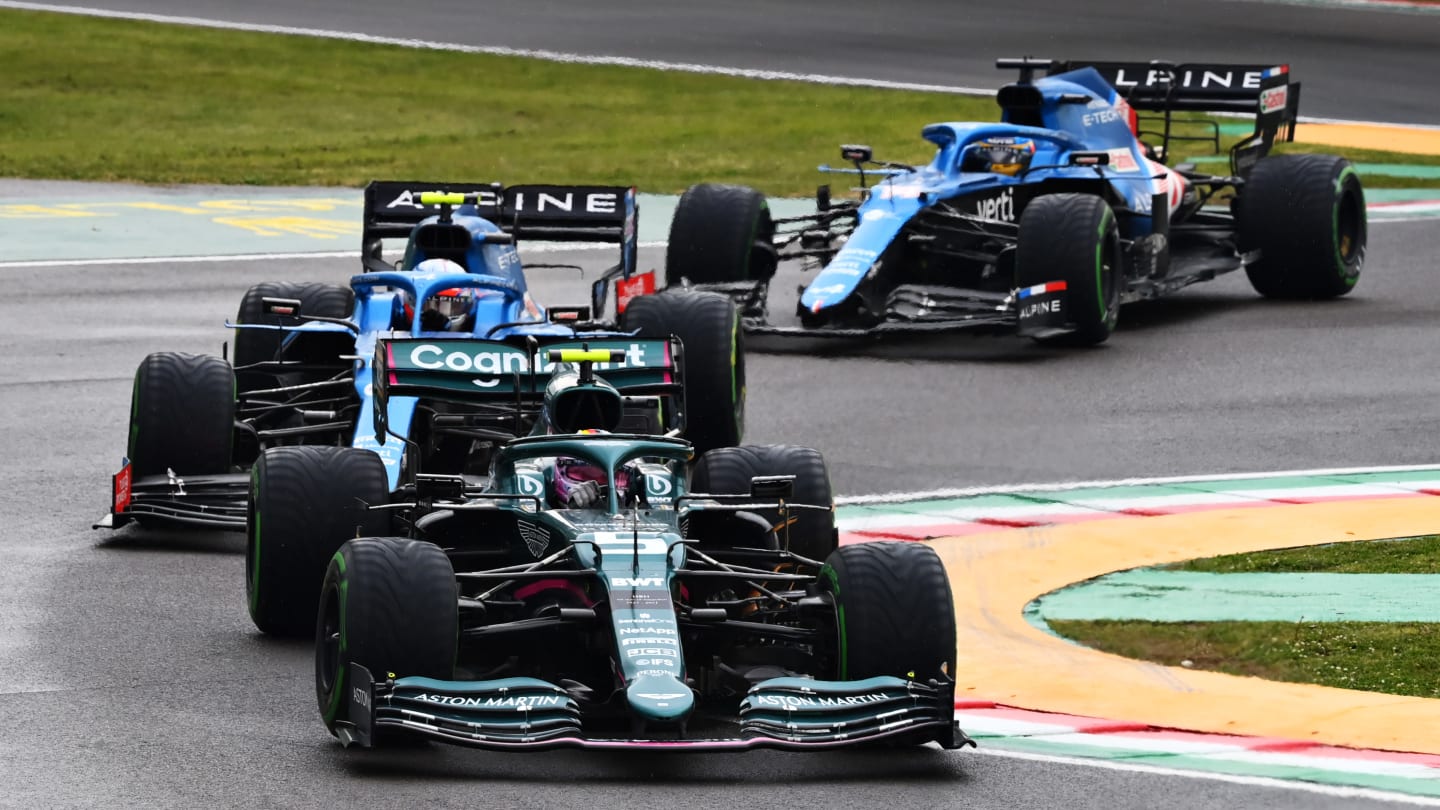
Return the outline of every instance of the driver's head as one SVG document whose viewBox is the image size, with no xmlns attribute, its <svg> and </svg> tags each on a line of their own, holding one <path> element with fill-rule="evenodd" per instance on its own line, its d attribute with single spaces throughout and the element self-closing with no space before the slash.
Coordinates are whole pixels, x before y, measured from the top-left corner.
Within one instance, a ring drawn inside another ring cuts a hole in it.
<svg viewBox="0 0 1440 810">
<path fill-rule="evenodd" d="M 970 144 L 964 150 L 960 166 L 961 172 L 989 172 L 1012 176 L 1017 176 L 1029 166 L 1035 152 L 1035 144 L 1031 139 L 1016 137 L 993 137 Z"/>
<path fill-rule="evenodd" d="M 593 483 L 598 487 L 597 492 L 603 494 L 611 483 L 604 467 L 576 458 L 563 456 L 555 458 L 551 494 L 554 503 L 562 506 L 571 504 L 571 494 L 578 488 Z M 614 483 L 621 493 L 625 492 L 629 484 L 629 471 L 623 467 L 617 470 Z M 582 434 L 606 435 L 606 430 L 586 430 L 577 431 Z"/>
</svg>

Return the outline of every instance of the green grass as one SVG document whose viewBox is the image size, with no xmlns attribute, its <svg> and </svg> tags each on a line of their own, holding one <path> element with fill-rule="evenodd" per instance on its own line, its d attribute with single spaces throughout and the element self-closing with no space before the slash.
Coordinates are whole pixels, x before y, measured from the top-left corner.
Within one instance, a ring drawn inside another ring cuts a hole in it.
<svg viewBox="0 0 1440 810">
<path fill-rule="evenodd" d="M 1440 697 L 1440 677 L 1434 663 L 1440 659 L 1440 635 L 1431 623 L 1301 623 L 1267 622 L 1172 623 L 1098 621 L 1051 621 L 1050 626 L 1056 632 L 1083 645 L 1120 655 L 1176 667 L 1189 660 L 1193 668 L 1266 679 L 1432 698 Z"/>
<path fill-rule="evenodd" d="M 1369 540 L 1223 556 L 1190 561 L 1165 567 L 1180 570 L 1222 573 L 1314 572 L 1379 574 L 1390 573 L 1440 574 L 1440 535 L 1394 540 Z"/>
<path fill-rule="evenodd" d="M 1054 632 L 1086 646 L 1120 655 L 1177 667 L 1185 660 L 1194 668 L 1277 680 L 1424 697 L 1440 697 L 1440 674 L 1433 663 L 1440 658 L 1440 631 L 1429 623 L 1306 623 L 1260 622 L 1172 623 L 1120 621 L 1056 621 L 1047 622 Z M 1335 573 L 1440 573 L 1440 536 L 1392 540 L 1371 540 L 1215 557 L 1168 566 L 1174 569 L 1220 573 L 1322 572 Z"/>
<path fill-rule="evenodd" d="M 884 159 L 924 163 L 934 150 L 918 137 L 923 124 L 944 120 L 997 120 L 993 98 L 741 79 L 630 68 L 569 65 L 524 59 L 0 9 L 0 176 L 175 183 L 359 186 L 373 178 L 635 184 L 647 192 L 676 192 L 701 180 L 750 184 L 772 195 L 808 196 L 824 178 L 813 170 L 821 162 L 836 163 L 839 142 L 866 142 Z M 1440 159 L 1374 153 L 1374 161 L 1440 163 Z"/>
</svg>

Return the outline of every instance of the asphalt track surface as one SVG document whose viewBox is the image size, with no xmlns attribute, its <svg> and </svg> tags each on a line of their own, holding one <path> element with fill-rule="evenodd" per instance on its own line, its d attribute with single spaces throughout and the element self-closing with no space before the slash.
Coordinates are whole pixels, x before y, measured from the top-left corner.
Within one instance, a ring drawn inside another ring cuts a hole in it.
<svg viewBox="0 0 1440 810">
<path fill-rule="evenodd" d="M 1128 0 L 1021 0 L 1005 3 L 921 0 L 783 0 L 670 0 L 529 0 L 522 2 L 455 0 L 306 0 L 246 0 L 82 0 L 64 5 L 333 30 L 470 45 L 499 46 L 742 68 L 993 89 L 1009 77 L 994 70 L 995 57 L 1028 55 L 1052 58 L 1288 63 L 1304 88 L 1301 111 L 1310 116 L 1440 125 L 1440 83 L 1434 82 L 1440 13 L 1263 3 L 1252 0 L 1167 0 L 1137 4 Z"/>
<path fill-rule="evenodd" d="M 344 752 L 324 733 L 314 708 L 310 648 L 261 638 L 244 617 L 242 540 L 220 534 L 93 533 L 87 526 L 105 510 L 108 478 L 123 451 L 130 378 L 137 360 L 156 350 L 215 352 L 228 334 L 219 326 L 250 284 L 274 277 L 342 281 L 355 269 L 348 259 L 0 270 L 9 294 L 1 301 L 0 421 L 12 428 L 1 469 L 0 616 L 0 713 L 15 719 L 0 732 L 4 806 L 83 806 L 106 802 L 157 807 L 363 803 L 372 806 L 638 806 L 680 802 L 689 807 L 770 806 L 786 795 L 819 806 L 876 806 L 900 796 L 920 807 L 1151 807 L 1183 796 L 1182 806 L 1357 807 L 1363 802 L 1280 789 L 933 750 L 808 756 L 767 753 L 726 756 L 493 755 L 439 746 L 379 756 Z M 798 442 L 824 448 L 843 494 L 1007 482 L 1433 461 L 1427 408 L 1438 394 L 1432 358 L 1440 355 L 1429 260 L 1440 248 L 1432 223 L 1378 225 L 1369 264 L 1355 297 L 1328 303 L 1277 305 L 1256 299 L 1241 276 L 1192 289 L 1170 301 L 1123 314 L 1127 325 L 1103 349 L 1056 353 L 1013 340 L 930 341 L 827 357 L 758 353 L 749 357 L 749 440 Z M 582 285 L 562 272 L 537 279 L 541 300 L 559 304 Z M 596 261 L 594 254 L 545 258 Z"/>
<path fill-rule="evenodd" d="M 215 351 L 227 335 L 219 326 L 251 283 L 280 277 L 344 281 L 354 261 L 317 260 L 0 270 L 8 294 L 0 302 L 0 411 L 9 444 L 0 466 L 0 714 L 0 806 L 254 806 L 617 807 L 875 806 L 1140 808 L 1161 806 L 1362 807 L 1382 804 L 1267 787 L 958 752 L 624 756 L 566 753 L 507 757 L 438 746 L 377 756 L 344 752 L 325 735 L 314 710 L 309 645 L 272 642 L 255 634 L 244 614 L 241 541 L 221 534 L 97 534 L 87 527 L 105 508 L 108 478 L 123 451 L 130 375 L 144 354 L 157 350 Z M 1047 351 L 1017 340 L 986 339 L 833 347 L 825 355 L 753 354 L 750 359 L 750 441 L 808 443 L 826 451 L 839 492 L 848 494 L 1015 482 L 1379 464 L 1434 463 L 1431 411 L 1437 395 L 1434 265 L 1440 242 L 1433 223 L 1375 225 L 1366 272 L 1354 296 L 1328 303 L 1278 304 L 1257 300 L 1241 275 L 1191 289 L 1171 300 L 1124 311 L 1121 330 L 1106 347 L 1080 352 Z M 843 30 L 869 32 L 809 50 L 815 63 L 775 66 L 883 76 L 901 50 L 945 59 L 953 48 L 928 33 L 842 61 L 830 48 L 852 51 L 930 28 L 903 2 L 886 8 L 907 26 L 865 28 L 862 5 L 829 4 L 748 25 L 828 38 Z M 496 37 L 474 35 L 473 41 L 574 49 L 608 36 L 655 58 L 709 59 L 694 40 L 662 37 L 659 20 L 630 13 L 628 33 L 597 24 L 553 26 L 567 4 L 530 3 L 488 12 Z M 475 6 L 460 4 L 290 6 L 253 2 L 243 14 L 285 24 L 384 29 L 384 33 L 454 39 Z M 1273 13 L 1297 24 L 1313 13 L 1346 31 L 1359 26 L 1326 12 L 1232 4 L 1249 19 Z M 1401 59 L 1417 20 L 1405 17 L 1391 46 L 1368 51 L 1366 59 Z M 578 280 L 558 275 L 535 285 L 546 303 L 565 304 Z M 1091 5 L 1086 18 L 1130 27 L 1130 15 Z M 1018 32 L 1024 17 L 988 6 L 965 15 L 1003 17 Z M 516 42 L 554 26 L 559 41 Z M 1336 110 L 1346 117 L 1389 117 L 1384 110 Z M 782 48 L 765 33 L 752 49 Z M 137 1 L 131 10 L 178 11 Z M 1176 14 L 1200 4 L 1166 4 Z"/>
</svg>

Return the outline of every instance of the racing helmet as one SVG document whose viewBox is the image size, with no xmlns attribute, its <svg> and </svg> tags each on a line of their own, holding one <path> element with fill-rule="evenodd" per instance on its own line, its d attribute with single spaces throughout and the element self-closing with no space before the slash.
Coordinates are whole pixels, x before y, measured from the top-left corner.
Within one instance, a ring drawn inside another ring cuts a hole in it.
<svg viewBox="0 0 1440 810">
<path fill-rule="evenodd" d="M 476 294 L 472 288 L 450 288 L 432 294 L 423 301 L 421 315 L 421 330 L 426 331 L 461 331 L 467 328 L 467 322 L 474 309 Z M 413 269 L 418 273 L 451 273 L 464 274 L 464 270 L 458 263 L 445 259 L 428 259 L 417 264 Z M 404 308 L 407 324 L 413 322 L 415 305 L 413 296 L 407 292 L 404 297 Z"/>
<path fill-rule="evenodd" d="M 577 458 L 562 456 L 555 459 L 551 495 L 553 503 L 563 506 L 569 502 L 571 492 L 579 486 L 588 482 L 597 484 L 602 492 L 612 483 L 603 467 Z M 614 484 L 622 493 L 628 488 L 630 475 L 626 468 L 622 467 L 616 471 Z M 604 430 L 585 429 L 576 432 L 582 434 L 609 434 Z"/>
<path fill-rule="evenodd" d="M 1028 168 L 1035 152 L 1034 140 L 1017 137 L 994 137 L 975 142 L 966 147 L 961 157 L 960 172 L 990 172 L 1015 177 Z"/>
</svg>

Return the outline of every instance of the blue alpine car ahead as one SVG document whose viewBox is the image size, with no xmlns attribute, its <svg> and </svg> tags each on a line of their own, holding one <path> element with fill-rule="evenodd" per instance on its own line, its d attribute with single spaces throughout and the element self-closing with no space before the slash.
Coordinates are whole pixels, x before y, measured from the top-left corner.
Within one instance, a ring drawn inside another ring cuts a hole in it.
<svg viewBox="0 0 1440 810">
<path fill-rule="evenodd" d="M 401 182 L 374 182 L 366 190 L 360 273 L 341 285 L 279 281 L 252 286 L 240 302 L 230 357 L 170 352 L 151 353 L 136 369 L 126 457 L 112 484 L 112 509 L 96 526 L 115 528 L 134 522 L 263 531 L 248 510 L 252 469 L 274 451 L 302 446 L 316 451 L 338 476 L 360 450 L 379 457 L 377 488 L 389 494 L 406 486 L 422 466 L 428 473 L 485 476 L 494 446 L 535 430 L 538 392 L 517 390 L 509 399 L 466 407 L 417 396 L 392 398 L 380 409 L 375 398 L 374 358 L 381 340 L 397 337 L 432 338 L 435 348 L 418 350 L 419 362 L 454 371 L 485 371 L 504 358 L 506 372 L 532 378 L 548 349 L 589 345 L 626 351 L 617 368 L 653 370 L 659 377 L 638 388 L 622 390 L 628 432 L 682 435 L 701 450 L 737 445 L 742 437 L 745 393 L 744 346 L 738 313 L 730 299 L 719 295 L 645 295 L 627 299 L 647 278 L 635 272 L 637 207 L 634 188 Z M 589 306 L 541 308 L 532 298 L 516 243 L 520 240 L 615 243 L 621 258 L 592 284 Z M 405 240 L 399 261 L 385 260 L 386 239 Z M 614 318 L 607 303 L 612 285 L 617 291 Z"/>
<path fill-rule="evenodd" d="M 998 68 L 1019 70 L 1019 79 L 999 89 L 1000 123 L 950 122 L 927 125 L 921 135 L 937 148 L 929 164 L 917 167 L 875 160 L 866 145 L 841 146 L 842 157 L 854 167 L 831 170 L 860 176 L 861 199 L 835 202 L 821 186 L 815 214 L 773 219 L 764 196 L 748 187 L 711 184 L 694 185 L 682 196 L 672 221 L 666 266 L 667 284 L 725 293 L 741 305 L 747 332 L 815 337 L 852 337 L 978 329 L 1073 345 L 1099 344 L 1115 329 L 1121 304 L 1159 296 L 1243 267 L 1257 293 L 1270 298 L 1331 298 L 1349 293 L 1358 279 L 1365 255 L 1367 225 L 1362 185 L 1354 168 L 1342 157 L 1314 154 L 1270 155 L 1276 140 L 1292 141 L 1300 88 L 1284 65 L 1065 62 L 1025 58 L 997 60 Z M 1220 125 L 1198 114 L 1219 112 L 1254 114 L 1255 130 L 1230 148 L 1228 173 L 1210 174 L 1172 159 L 1199 146 L 1220 151 Z M 769 322 L 769 284 L 780 261 L 800 260 L 816 274 L 801 291 L 795 309 L 798 326 Z"/>
</svg>

